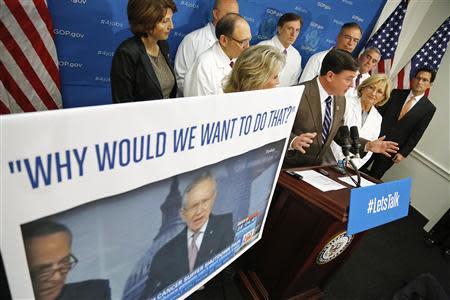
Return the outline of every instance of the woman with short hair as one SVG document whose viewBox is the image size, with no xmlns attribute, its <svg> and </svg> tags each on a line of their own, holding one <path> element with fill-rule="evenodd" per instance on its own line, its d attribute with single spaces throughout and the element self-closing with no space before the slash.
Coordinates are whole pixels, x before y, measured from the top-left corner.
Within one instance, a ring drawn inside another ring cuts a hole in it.
<svg viewBox="0 0 450 300">
<path fill-rule="evenodd" d="M 231 74 L 226 78 L 223 89 L 225 93 L 237 92 L 271 88 L 276 87 L 279 83 L 279 73 L 285 62 L 285 58 L 281 52 L 272 46 L 266 45 L 257 45 L 247 49 L 239 56 L 234 65 Z"/>
<path fill-rule="evenodd" d="M 173 0 L 129 0 L 127 10 L 129 25 L 134 36 L 122 42 L 115 52 L 112 62 L 111 75 L 112 103 L 141 101 L 176 97 L 177 86 L 173 69 L 169 62 L 168 54 L 169 50 L 167 40 L 171 31 L 174 27 L 172 20 L 173 13 L 178 11 Z"/>
<path fill-rule="evenodd" d="M 385 104 L 390 98 L 391 86 L 392 85 L 390 79 L 384 74 L 374 74 L 362 82 L 357 89 L 358 98 L 347 97 L 346 101 L 352 102 L 347 106 L 352 108 L 348 115 L 348 119 L 344 121 L 346 126 L 358 126 L 359 136 L 367 140 L 372 141 L 378 138 L 381 130 L 382 117 L 376 107 L 379 107 Z M 335 159 L 340 160 L 344 158 L 341 148 L 334 142 L 331 145 Z M 373 152 L 368 152 L 363 158 L 354 160 L 355 164 L 359 168 L 367 162 L 371 156 Z"/>
</svg>

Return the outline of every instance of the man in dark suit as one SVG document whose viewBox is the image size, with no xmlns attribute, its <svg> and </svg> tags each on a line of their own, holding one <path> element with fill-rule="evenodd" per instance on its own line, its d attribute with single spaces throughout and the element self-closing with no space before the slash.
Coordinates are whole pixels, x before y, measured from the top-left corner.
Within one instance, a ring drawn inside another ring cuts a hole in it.
<svg viewBox="0 0 450 300">
<path fill-rule="evenodd" d="M 412 81 L 411 90 L 402 90 L 396 89 L 392 91 L 390 99 L 379 111 L 382 116 L 381 135 L 385 135 L 387 139 L 397 142 L 400 148 L 397 154 L 391 159 L 378 155 L 373 155 L 371 159 L 363 166 L 362 170 L 373 177 L 380 179 L 384 174 L 394 163 L 398 164 L 405 159 L 417 144 L 431 121 L 436 110 L 436 108 L 426 96 L 425 91 L 430 88 L 435 76 L 434 70 L 425 67 L 418 69 Z M 369 171 L 369 166 L 373 162 L 372 166 Z"/>
<path fill-rule="evenodd" d="M 345 99 L 344 95 L 353 85 L 353 81 L 359 68 L 358 64 L 347 51 L 336 49 L 331 49 L 323 60 L 319 76 L 309 81 L 302 83 L 305 87 L 290 136 L 288 151 L 284 160 L 283 166 L 288 168 L 312 165 L 330 164 L 336 162 L 330 146 L 340 126 L 344 126 Z M 379 153 L 389 156 L 397 151 L 396 143 L 385 141 L 383 137 L 373 141 L 362 140 L 363 145 L 361 154 L 368 151 Z"/>
<path fill-rule="evenodd" d="M 86 299 L 90 300 L 99 299 L 110 299 L 110 289 L 108 280 L 90 280 L 79 282 L 66 284 L 65 281 L 70 270 L 75 266 L 78 261 L 76 257 L 71 253 L 72 235 L 69 229 L 65 225 L 50 221 L 39 221 L 25 224 L 22 228 L 26 254 L 31 277 L 35 298 L 41 300 L 53 300 Z"/>
<path fill-rule="evenodd" d="M 226 248 L 232 244 L 234 237 L 232 218 L 232 214 L 216 215 L 212 215 L 211 212 L 217 195 L 216 180 L 210 173 L 204 173 L 193 181 L 184 191 L 182 207 L 180 211 L 181 217 L 186 223 L 186 227 L 176 236 L 161 248 L 155 255 L 152 261 L 146 286 L 141 298 L 146 299 L 156 295 L 157 293 L 203 264 Z"/>
</svg>

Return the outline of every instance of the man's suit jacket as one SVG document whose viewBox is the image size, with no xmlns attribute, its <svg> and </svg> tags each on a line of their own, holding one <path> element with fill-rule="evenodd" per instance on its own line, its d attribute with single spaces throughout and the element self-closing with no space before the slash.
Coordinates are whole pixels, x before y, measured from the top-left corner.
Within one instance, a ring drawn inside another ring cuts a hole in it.
<svg viewBox="0 0 450 300">
<path fill-rule="evenodd" d="M 140 38 L 134 36 L 122 42 L 115 52 L 112 62 L 110 75 L 111 79 L 112 99 L 114 104 L 115 103 L 141 101 L 148 100 L 163 99 L 161 87 L 151 62 L 144 45 Z M 170 63 L 168 55 L 169 47 L 167 41 L 158 41 L 160 50 L 168 65 L 175 80 L 175 76 L 173 68 Z M 170 98 L 176 97 L 177 87 L 176 82 L 170 93 Z"/>
<path fill-rule="evenodd" d="M 386 140 L 390 140 L 399 143 L 400 150 L 398 152 L 405 157 L 407 157 L 417 144 L 425 131 L 433 116 L 436 110 L 436 108 L 426 96 L 424 96 L 404 115 L 402 119 L 398 120 L 398 117 L 403 106 L 411 90 L 400 90 L 396 89 L 392 91 L 390 99 L 384 107 L 380 108 L 380 112 L 383 118 L 380 136 L 386 135 Z"/>
<path fill-rule="evenodd" d="M 379 109 L 383 118 L 382 121 L 380 136 L 386 135 L 386 140 L 398 142 L 400 150 L 398 151 L 402 156 L 407 157 L 417 144 L 422 136 L 434 115 L 436 108 L 425 95 L 399 120 L 398 119 L 401 110 L 411 90 L 400 90 L 396 89 L 392 91 L 390 99 L 384 106 Z M 381 178 L 386 171 L 393 165 L 392 159 L 376 153 L 369 162 L 364 166 L 365 171 L 373 159 L 373 164 L 371 169 L 368 173 L 374 177 Z"/>
<path fill-rule="evenodd" d="M 76 300 L 80 299 L 87 300 L 107 300 L 111 299 L 111 293 L 109 284 L 109 280 L 102 280 L 98 279 L 96 280 L 90 280 L 79 282 L 65 284 L 60 294 L 56 300 Z"/>
<path fill-rule="evenodd" d="M 333 115 L 331 128 L 327 139 L 324 145 L 322 138 L 322 117 L 320 97 L 318 85 L 316 78 L 303 83 L 305 87 L 290 136 L 289 143 L 291 143 L 292 139 L 302 133 L 309 132 L 316 132 L 317 134 L 309 148 L 305 148 L 307 153 L 303 154 L 295 150 L 289 150 L 286 155 L 282 166 L 288 168 L 312 165 L 319 165 L 325 162 L 331 162 L 335 161 L 334 156 L 331 150 L 330 145 L 340 126 L 344 125 L 345 97 L 334 96 L 333 105 Z"/>
<path fill-rule="evenodd" d="M 153 296 L 168 286 L 189 273 L 187 227 L 176 236 L 162 247 L 155 255 L 152 261 L 145 289 L 142 295 L 141 299 L 147 299 Z M 232 218 L 232 213 L 220 215 L 210 215 L 208 224 L 204 233 L 203 239 L 195 261 L 194 269 L 203 264 L 233 243 L 234 237 Z"/>
</svg>

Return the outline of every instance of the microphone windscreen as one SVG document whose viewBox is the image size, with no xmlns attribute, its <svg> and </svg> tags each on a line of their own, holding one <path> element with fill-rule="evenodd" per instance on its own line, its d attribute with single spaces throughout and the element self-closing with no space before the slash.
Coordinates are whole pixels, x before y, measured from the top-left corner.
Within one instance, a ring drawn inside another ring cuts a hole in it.
<svg viewBox="0 0 450 300">
<path fill-rule="evenodd" d="M 344 126 L 346 125 L 339 127 L 339 128 L 336 135 L 334 139 L 337 144 L 341 146 L 349 142 L 345 140 L 348 140 L 349 136 L 349 130 L 348 126 Z"/>
<path fill-rule="evenodd" d="M 359 135 L 358 128 L 357 126 L 352 126 L 350 129 L 350 135 L 353 140 L 359 139 Z"/>
</svg>

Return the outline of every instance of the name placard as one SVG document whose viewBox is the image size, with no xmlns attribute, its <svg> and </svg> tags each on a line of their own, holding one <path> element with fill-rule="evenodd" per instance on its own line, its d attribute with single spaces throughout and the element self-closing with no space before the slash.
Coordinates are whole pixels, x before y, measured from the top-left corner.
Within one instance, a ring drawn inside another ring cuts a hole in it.
<svg viewBox="0 0 450 300">
<path fill-rule="evenodd" d="M 347 230 L 348 234 L 355 234 L 374 227 L 385 224 L 403 217 L 407 216 L 409 207 L 411 188 L 411 177 L 408 178 L 367 187 L 352 189 L 350 197 L 350 206 Z"/>
</svg>

